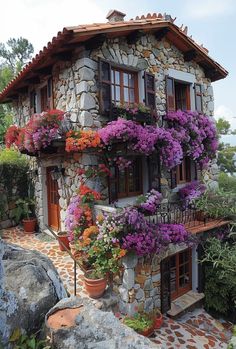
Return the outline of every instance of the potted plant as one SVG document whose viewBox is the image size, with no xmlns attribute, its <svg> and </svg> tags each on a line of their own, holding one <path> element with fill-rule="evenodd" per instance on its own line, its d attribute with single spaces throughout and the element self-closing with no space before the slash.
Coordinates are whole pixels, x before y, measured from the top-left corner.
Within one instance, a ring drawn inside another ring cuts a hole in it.
<svg viewBox="0 0 236 349">
<path fill-rule="evenodd" d="M 14 211 L 14 218 L 17 223 L 22 219 L 23 228 L 26 233 L 31 233 L 35 232 L 36 225 L 37 221 L 35 217 L 34 216 L 34 208 L 35 204 L 33 199 L 27 198 L 23 199 L 18 199 L 16 202 L 16 207 Z"/>
<path fill-rule="evenodd" d="M 84 282 L 85 288 L 87 292 L 90 297 L 95 299 L 99 298 L 104 294 L 107 284 L 107 278 L 100 272 L 102 271 L 97 270 L 93 269 L 95 270 L 91 270 L 85 273 L 84 278 Z"/>
<path fill-rule="evenodd" d="M 68 237 L 67 232 L 58 232 L 57 236 L 60 250 L 62 251 L 66 251 L 66 247 L 69 251 L 70 249 L 69 241 Z"/>
<path fill-rule="evenodd" d="M 163 323 L 163 316 L 161 312 L 157 309 L 155 311 L 154 317 L 155 315 L 155 329 L 157 329 L 161 328 L 161 327 Z"/>
<path fill-rule="evenodd" d="M 125 317 L 123 321 L 124 324 L 133 329 L 140 334 L 147 337 L 153 334 L 154 330 L 155 330 L 156 320 L 155 316 L 153 314 L 141 313 L 137 313 L 132 316 L 133 317 L 127 316 Z"/>
</svg>

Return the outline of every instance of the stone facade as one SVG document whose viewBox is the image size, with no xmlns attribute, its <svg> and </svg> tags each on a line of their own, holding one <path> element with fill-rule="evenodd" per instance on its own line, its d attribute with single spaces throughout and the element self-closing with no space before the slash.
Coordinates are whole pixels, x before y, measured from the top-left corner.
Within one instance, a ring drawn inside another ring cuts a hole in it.
<svg viewBox="0 0 236 349">
<path fill-rule="evenodd" d="M 122 263 L 123 267 L 118 275 L 114 279 L 113 291 L 119 295 L 119 308 L 122 313 L 132 315 L 138 311 L 144 311 L 149 313 L 156 309 L 161 310 L 161 273 L 160 266 L 163 259 L 169 256 L 187 248 L 188 247 L 184 244 L 177 246 L 171 244 L 167 251 L 158 255 L 152 255 L 145 257 L 138 257 L 134 254 L 129 254 L 124 257 Z"/>
<path fill-rule="evenodd" d="M 89 51 L 79 49 L 75 50 L 71 62 L 64 62 L 60 61 L 54 65 L 52 72 L 53 100 L 53 106 L 58 109 L 69 111 L 71 115 L 71 120 L 74 128 L 97 129 L 106 123 L 107 119 L 99 115 L 98 57 L 104 58 L 114 64 L 139 69 L 139 101 L 144 102 L 144 89 L 142 77 L 145 71 L 155 74 L 157 112 L 160 116 L 166 113 L 166 88 L 165 77 L 176 72 L 183 77 L 191 77 L 192 81 L 199 83 L 203 86 L 203 112 L 209 116 L 213 115 L 213 107 L 214 103 L 213 92 L 210 79 L 205 77 L 203 69 L 194 61 L 186 62 L 183 55 L 175 46 L 165 39 L 158 41 L 151 33 L 143 36 L 133 44 L 128 44 L 125 37 L 107 39 L 101 47 Z M 83 156 L 78 162 L 65 153 L 58 156 L 37 158 L 38 175 L 35 179 L 37 209 L 41 230 L 47 222 L 47 206 L 45 182 L 46 167 L 60 164 L 65 170 L 65 176 L 58 180 L 60 201 L 61 230 L 64 229 L 65 210 L 70 196 L 75 194 L 79 184 L 76 169 L 80 166 L 84 167 L 94 164 L 93 160 L 89 163 L 88 155 Z M 16 120 L 21 126 L 26 122 L 30 114 L 30 106 L 29 95 L 20 95 L 15 107 Z M 170 182 L 169 173 L 163 173 L 161 180 L 164 196 L 168 197 L 170 193 Z M 47 81 L 42 77 L 42 81 L 39 85 L 30 87 L 37 92 Z M 192 98 L 192 108 L 195 109 L 195 102 Z M 38 108 L 41 103 L 38 98 Z M 106 198 L 108 191 L 104 191 Z M 93 187 L 98 185 L 94 182 Z"/>
</svg>

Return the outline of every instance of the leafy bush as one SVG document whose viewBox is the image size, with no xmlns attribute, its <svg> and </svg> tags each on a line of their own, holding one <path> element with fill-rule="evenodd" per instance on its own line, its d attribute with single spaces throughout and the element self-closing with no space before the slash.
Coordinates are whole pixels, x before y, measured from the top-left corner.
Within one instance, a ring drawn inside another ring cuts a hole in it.
<svg viewBox="0 0 236 349">
<path fill-rule="evenodd" d="M 236 271 L 235 267 L 236 263 L 236 244 L 234 240 L 230 241 L 225 241 L 215 238 L 211 238 L 206 241 L 205 249 L 205 254 L 202 261 L 205 266 L 205 302 L 207 310 L 212 310 L 220 314 L 222 314 L 235 317 L 236 311 Z M 234 233 L 230 235 L 234 238 Z"/>
<path fill-rule="evenodd" d="M 236 193 L 230 191 L 226 192 L 226 191 L 219 190 L 214 192 L 212 191 L 206 191 L 201 197 L 196 200 L 196 205 L 197 209 L 203 211 L 206 216 L 213 218 L 233 218 L 236 214 Z"/>
<path fill-rule="evenodd" d="M 4 149 L 0 151 L 0 175 L 1 181 L 0 183 L 4 188 L 8 197 L 8 200 L 10 200 L 17 195 L 18 197 L 27 196 L 28 181 L 27 180 L 27 173 L 29 168 L 27 158 L 19 153 L 18 151 L 11 149 Z M 14 192 L 14 188 L 17 188 L 17 193 Z"/>
<path fill-rule="evenodd" d="M 49 349 L 52 347 L 48 345 L 47 346 L 47 341 L 43 339 L 38 339 L 36 334 L 32 334 L 28 335 L 26 334 L 22 334 L 19 328 L 16 328 L 11 335 L 9 342 L 13 345 L 13 349 Z"/>
<path fill-rule="evenodd" d="M 236 176 L 230 176 L 225 173 L 221 172 L 219 176 L 219 185 L 220 189 L 224 190 L 225 191 L 231 191 L 235 193 L 236 193 Z"/>
</svg>

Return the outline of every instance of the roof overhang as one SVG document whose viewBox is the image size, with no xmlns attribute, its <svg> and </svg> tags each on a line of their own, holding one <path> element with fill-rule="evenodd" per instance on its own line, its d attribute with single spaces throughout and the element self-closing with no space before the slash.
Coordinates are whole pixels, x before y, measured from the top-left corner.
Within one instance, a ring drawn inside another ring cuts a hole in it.
<svg viewBox="0 0 236 349">
<path fill-rule="evenodd" d="M 119 22 L 100 24 L 84 25 L 73 27 L 65 27 L 62 32 L 58 32 L 57 36 L 33 58 L 31 62 L 25 66 L 21 72 L 16 76 L 0 94 L 0 103 L 5 103 L 13 101 L 19 94 L 23 90 L 35 83 L 39 76 L 46 75 L 58 60 L 70 60 L 72 55 L 73 50 L 85 47 L 91 49 L 95 43 L 100 44 L 106 38 L 114 38 L 118 36 L 125 36 L 132 40 L 136 35 L 140 35 L 144 33 L 154 33 L 159 41 L 164 36 L 178 48 L 184 55 L 186 61 L 194 60 L 198 64 L 203 67 L 206 75 L 212 82 L 226 77 L 228 73 L 224 68 L 209 56 L 206 49 L 199 45 L 180 28 L 171 21 L 162 20 L 158 19 L 133 20 L 125 22 Z"/>
</svg>

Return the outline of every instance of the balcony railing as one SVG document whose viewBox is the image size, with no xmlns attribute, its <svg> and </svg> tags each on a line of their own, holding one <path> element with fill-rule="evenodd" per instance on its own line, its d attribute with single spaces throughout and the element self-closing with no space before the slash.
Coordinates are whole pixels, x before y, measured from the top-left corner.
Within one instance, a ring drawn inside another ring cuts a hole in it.
<svg viewBox="0 0 236 349">
<path fill-rule="evenodd" d="M 175 202 L 169 203 L 164 203 L 160 204 L 155 214 L 147 217 L 148 221 L 157 224 L 183 224 L 187 227 L 192 227 L 201 225 L 205 225 L 210 220 L 192 204 L 185 208 L 181 207 L 179 203 Z"/>
</svg>

